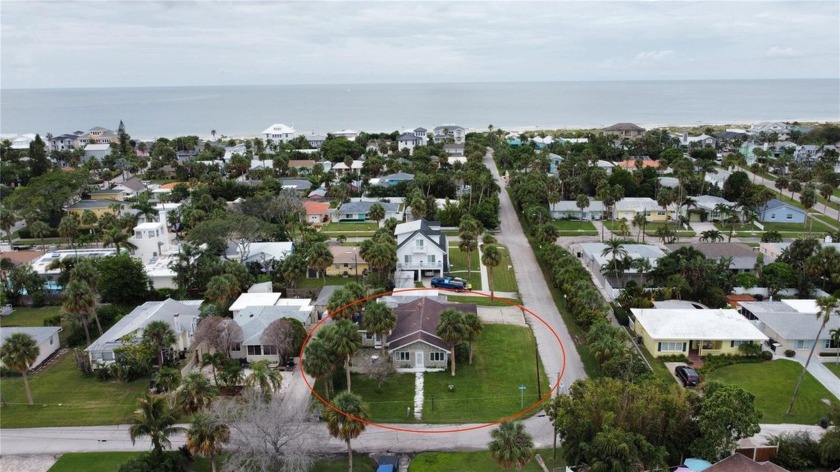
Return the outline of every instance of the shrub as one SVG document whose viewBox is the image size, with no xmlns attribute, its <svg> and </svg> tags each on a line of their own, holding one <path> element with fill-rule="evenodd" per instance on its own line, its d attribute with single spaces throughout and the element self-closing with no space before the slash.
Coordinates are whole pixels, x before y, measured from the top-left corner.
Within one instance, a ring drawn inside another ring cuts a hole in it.
<svg viewBox="0 0 840 472">
<path fill-rule="evenodd" d="M 674 355 L 662 356 L 656 357 L 663 362 L 683 362 L 690 365 L 692 362 L 686 355 L 682 354 L 678 355 Z"/>
<path fill-rule="evenodd" d="M 819 450 L 817 441 L 811 438 L 808 432 L 804 431 L 792 433 L 785 432 L 770 438 L 769 445 L 778 445 L 778 452 L 772 462 L 791 470 L 799 470 L 812 468 L 820 464 Z"/>
<path fill-rule="evenodd" d="M 751 343 L 749 344 L 741 344 L 739 347 L 739 352 L 744 355 L 748 357 L 758 357 L 762 353 L 761 344 Z"/>
<path fill-rule="evenodd" d="M 762 351 L 761 356 L 760 356 L 763 360 L 768 361 L 772 360 L 773 358 L 773 353 L 770 351 Z"/>
<path fill-rule="evenodd" d="M 786 357 L 791 358 L 795 356 L 796 352 L 793 350 L 787 349 L 784 353 Z"/>
<path fill-rule="evenodd" d="M 54 315 L 44 319 L 43 325 L 48 327 L 55 326 L 61 326 L 62 316 L 61 314 L 57 314 L 55 315 Z"/>
<path fill-rule="evenodd" d="M 613 310 L 615 317 L 620 325 L 625 326 L 629 326 L 629 317 L 626 311 L 620 306 L 614 303 Z"/>
</svg>

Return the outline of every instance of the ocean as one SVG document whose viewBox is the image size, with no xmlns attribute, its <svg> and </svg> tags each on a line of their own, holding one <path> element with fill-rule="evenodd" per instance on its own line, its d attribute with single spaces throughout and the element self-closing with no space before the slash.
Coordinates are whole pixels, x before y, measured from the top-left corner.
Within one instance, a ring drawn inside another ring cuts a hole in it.
<svg viewBox="0 0 840 472">
<path fill-rule="evenodd" d="M 505 129 L 542 129 L 603 127 L 618 122 L 632 122 L 648 127 L 670 125 L 743 124 L 761 121 L 840 121 L 840 79 L 803 80 L 634 81 L 569 82 L 311 85 L 45 89 L 0 89 L 0 134 L 38 133 L 58 135 L 100 126 L 115 130 L 122 119 L 133 138 L 146 139 L 191 135 L 206 137 L 215 129 L 218 136 L 254 136 L 273 123 L 290 124 L 299 132 L 324 134 L 344 129 L 373 132 L 430 128 L 447 122 L 484 131 L 490 125 Z"/>
</svg>

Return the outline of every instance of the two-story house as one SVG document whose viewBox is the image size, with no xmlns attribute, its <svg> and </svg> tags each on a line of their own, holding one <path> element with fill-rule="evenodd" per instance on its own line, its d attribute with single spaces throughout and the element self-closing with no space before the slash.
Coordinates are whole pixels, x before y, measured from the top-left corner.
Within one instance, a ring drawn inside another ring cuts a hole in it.
<svg viewBox="0 0 840 472">
<path fill-rule="evenodd" d="M 297 133 L 293 127 L 281 123 L 277 123 L 270 126 L 262 132 L 263 137 L 266 141 L 270 140 L 274 142 L 278 142 L 287 143 L 296 137 Z"/>
<path fill-rule="evenodd" d="M 434 133 L 434 139 L 435 143 L 446 143 L 451 141 L 451 143 L 464 145 L 465 141 L 466 129 L 461 126 L 453 124 L 446 124 L 435 127 L 433 131 Z"/>
<path fill-rule="evenodd" d="M 407 223 L 397 224 L 395 231 L 397 242 L 397 269 L 401 271 L 410 271 L 414 273 L 414 280 L 420 280 L 424 276 L 428 277 L 439 276 L 448 270 L 448 245 L 446 237 L 441 230 L 439 222 L 431 222 L 424 219 L 420 219 Z"/>
<path fill-rule="evenodd" d="M 611 136 L 617 139 L 634 139 L 642 137 L 645 133 L 645 129 L 632 123 L 618 123 L 602 129 L 603 135 Z"/>
</svg>

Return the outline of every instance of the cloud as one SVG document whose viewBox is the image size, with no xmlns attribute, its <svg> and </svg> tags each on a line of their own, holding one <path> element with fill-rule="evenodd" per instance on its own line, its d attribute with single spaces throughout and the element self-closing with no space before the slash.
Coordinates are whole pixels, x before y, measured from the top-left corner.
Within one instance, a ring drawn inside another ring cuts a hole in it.
<svg viewBox="0 0 840 472">
<path fill-rule="evenodd" d="M 770 58 L 781 58 L 798 57 L 802 55 L 799 51 L 791 47 L 787 47 L 783 48 L 781 47 L 775 46 L 770 48 L 765 52 L 764 56 Z"/>
<path fill-rule="evenodd" d="M 635 58 L 639 61 L 657 61 L 672 55 L 675 51 L 668 49 L 670 50 L 647 51 L 643 51 L 638 53 Z"/>
</svg>

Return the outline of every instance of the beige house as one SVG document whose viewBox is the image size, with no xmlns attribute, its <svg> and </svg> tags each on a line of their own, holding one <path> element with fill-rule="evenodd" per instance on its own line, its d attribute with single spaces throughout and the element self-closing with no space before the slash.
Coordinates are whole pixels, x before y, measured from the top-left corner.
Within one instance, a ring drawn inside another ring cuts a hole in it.
<svg viewBox="0 0 840 472">
<path fill-rule="evenodd" d="M 739 346 L 743 344 L 760 344 L 769 338 L 735 310 L 729 309 L 640 309 L 633 308 L 630 327 L 636 334 L 647 349 L 655 357 L 675 355 L 698 356 L 711 355 L 740 354 Z"/>
<path fill-rule="evenodd" d="M 612 136 L 618 139 L 635 139 L 643 136 L 645 132 L 645 129 L 632 123 L 618 123 L 602 129 L 603 135 Z"/>
<path fill-rule="evenodd" d="M 333 256 L 333 264 L 326 268 L 326 276 L 338 276 L 349 277 L 362 276 L 367 274 L 370 268 L 369 264 L 360 256 L 360 246 L 330 246 L 329 248 Z"/>
</svg>

